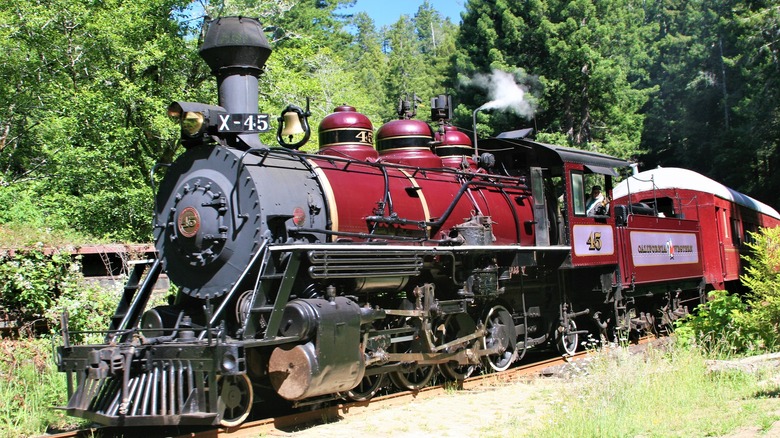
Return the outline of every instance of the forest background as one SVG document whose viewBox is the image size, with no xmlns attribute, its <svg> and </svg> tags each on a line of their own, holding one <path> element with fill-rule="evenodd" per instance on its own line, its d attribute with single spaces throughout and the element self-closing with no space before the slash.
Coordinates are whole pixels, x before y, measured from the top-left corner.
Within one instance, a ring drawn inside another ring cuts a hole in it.
<svg viewBox="0 0 780 438">
<path fill-rule="evenodd" d="M 678 166 L 693 169 L 769 204 L 780 206 L 779 155 L 780 123 L 780 6 L 774 1 L 726 0 L 527 0 L 466 0 L 459 26 L 443 16 L 426 1 L 415 14 L 378 29 L 366 13 L 345 14 L 349 0 L 0 0 L 0 193 L 2 233 L 44 240 L 47 234 L 72 233 L 88 241 L 146 242 L 151 239 L 153 184 L 149 177 L 155 163 L 170 163 L 182 150 L 177 126 L 164 111 L 173 100 L 216 103 L 216 83 L 196 51 L 204 13 L 212 17 L 235 14 L 260 18 L 275 49 L 260 80 L 260 110 L 276 117 L 287 104 L 303 105 L 306 97 L 312 97 L 312 127 L 341 103 L 348 103 L 370 117 L 376 128 L 394 118 L 400 96 L 419 95 L 418 118 L 427 119 L 429 98 L 450 92 L 455 103 L 455 124 L 471 135 L 473 110 L 492 100 L 500 103 L 476 113 L 480 137 L 526 127 L 535 127 L 537 140 L 611 154 L 638 162 L 641 168 Z M 306 149 L 317 150 L 316 138 Z"/>
</svg>

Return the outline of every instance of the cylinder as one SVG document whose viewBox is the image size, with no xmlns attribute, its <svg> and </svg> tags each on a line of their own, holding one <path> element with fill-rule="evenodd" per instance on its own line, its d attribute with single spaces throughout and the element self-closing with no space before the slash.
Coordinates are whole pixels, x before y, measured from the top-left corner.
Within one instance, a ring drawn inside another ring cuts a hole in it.
<svg viewBox="0 0 780 438">
<path fill-rule="evenodd" d="M 284 312 L 285 318 L 292 317 L 290 325 L 283 322 L 282 334 L 298 335 L 306 332 L 310 338 L 302 339 L 303 343 L 283 345 L 274 349 L 269 359 L 268 370 L 272 386 L 279 395 L 289 400 L 299 400 L 315 396 L 347 391 L 355 387 L 362 379 L 365 372 L 365 359 L 360 346 L 360 329 L 362 321 L 381 316 L 372 315 L 368 318 L 362 313 L 358 304 L 344 297 L 336 297 L 332 301 L 320 299 L 303 299 L 295 300 L 288 304 Z"/>
</svg>

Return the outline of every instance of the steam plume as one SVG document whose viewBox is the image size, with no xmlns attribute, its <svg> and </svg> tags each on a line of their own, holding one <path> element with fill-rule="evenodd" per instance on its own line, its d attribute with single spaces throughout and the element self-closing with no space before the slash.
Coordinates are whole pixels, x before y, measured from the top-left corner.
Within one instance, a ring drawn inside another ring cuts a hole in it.
<svg viewBox="0 0 780 438">
<path fill-rule="evenodd" d="M 477 110 L 488 109 L 492 109 L 509 110 L 518 115 L 529 119 L 532 118 L 535 110 L 533 103 L 526 99 L 527 88 L 517 83 L 514 75 L 500 70 L 494 69 L 491 74 L 478 74 L 471 82 L 471 84 L 486 90 L 491 100 L 478 108 Z"/>
</svg>

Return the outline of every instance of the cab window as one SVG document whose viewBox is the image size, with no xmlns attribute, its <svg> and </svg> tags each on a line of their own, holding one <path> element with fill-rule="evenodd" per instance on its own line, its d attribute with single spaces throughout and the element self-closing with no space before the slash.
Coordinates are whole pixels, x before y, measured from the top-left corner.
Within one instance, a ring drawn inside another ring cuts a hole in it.
<svg viewBox="0 0 780 438">
<path fill-rule="evenodd" d="M 572 202 L 574 215 L 586 216 L 602 216 L 608 214 L 608 197 L 607 199 L 609 181 L 604 175 L 595 173 L 585 173 L 577 171 L 571 172 L 572 190 Z"/>
<path fill-rule="evenodd" d="M 584 178 L 582 173 L 572 172 L 571 176 L 572 186 L 572 191 L 573 211 L 575 215 L 585 215 L 585 191 Z"/>
</svg>

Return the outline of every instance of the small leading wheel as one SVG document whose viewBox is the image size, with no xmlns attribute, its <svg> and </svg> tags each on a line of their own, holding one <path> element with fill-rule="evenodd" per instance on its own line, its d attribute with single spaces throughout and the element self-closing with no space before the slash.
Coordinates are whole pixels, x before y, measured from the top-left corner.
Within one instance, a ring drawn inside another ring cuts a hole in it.
<svg viewBox="0 0 780 438">
<path fill-rule="evenodd" d="M 241 375 L 227 375 L 219 376 L 217 385 L 219 393 L 218 402 L 218 412 L 220 416 L 219 425 L 227 428 L 237 426 L 244 422 L 249 416 L 253 402 L 253 390 L 251 382 L 247 375 L 243 374 Z"/>
<path fill-rule="evenodd" d="M 560 327 L 555 332 L 556 347 L 560 354 L 566 356 L 571 356 L 576 353 L 578 346 L 578 340 L 577 327 L 575 322 L 573 319 L 569 319 L 568 323 L 568 327 Z"/>
<path fill-rule="evenodd" d="M 474 333 L 476 329 L 475 323 L 469 315 L 461 313 L 447 316 L 441 326 L 441 331 L 437 332 L 437 344 L 442 345 Z M 455 361 L 440 364 L 439 368 L 442 374 L 448 379 L 461 381 L 466 379 L 475 371 L 475 365 L 471 364 L 460 364 Z M 471 341 L 467 344 L 463 344 L 452 348 L 456 351 L 472 347 L 475 341 Z"/>
<path fill-rule="evenodd" d="M 508 369 L 515 358 L 516 348 L 516 332 L 513 319 L 508 310 L 502 306 L 495 306 L 490 309 L 487 315 L 484 322 L 486 333 L 483 339 L 483 344 L 484 348 L 494 350 L 494 352 L 485 356 L 485 361 L 488 367 L 498 372 Z"/>
<path fill-rule="evenodd" d="M 364 376 L 360 383 L 354 388 L 346 392 L 345 395 L 349 400 L 359 402 L 366 401 L 372 398 L 385 384 L 385 374 L 377 374 L 375 375 L 370 375 Z"/>
</svg>

